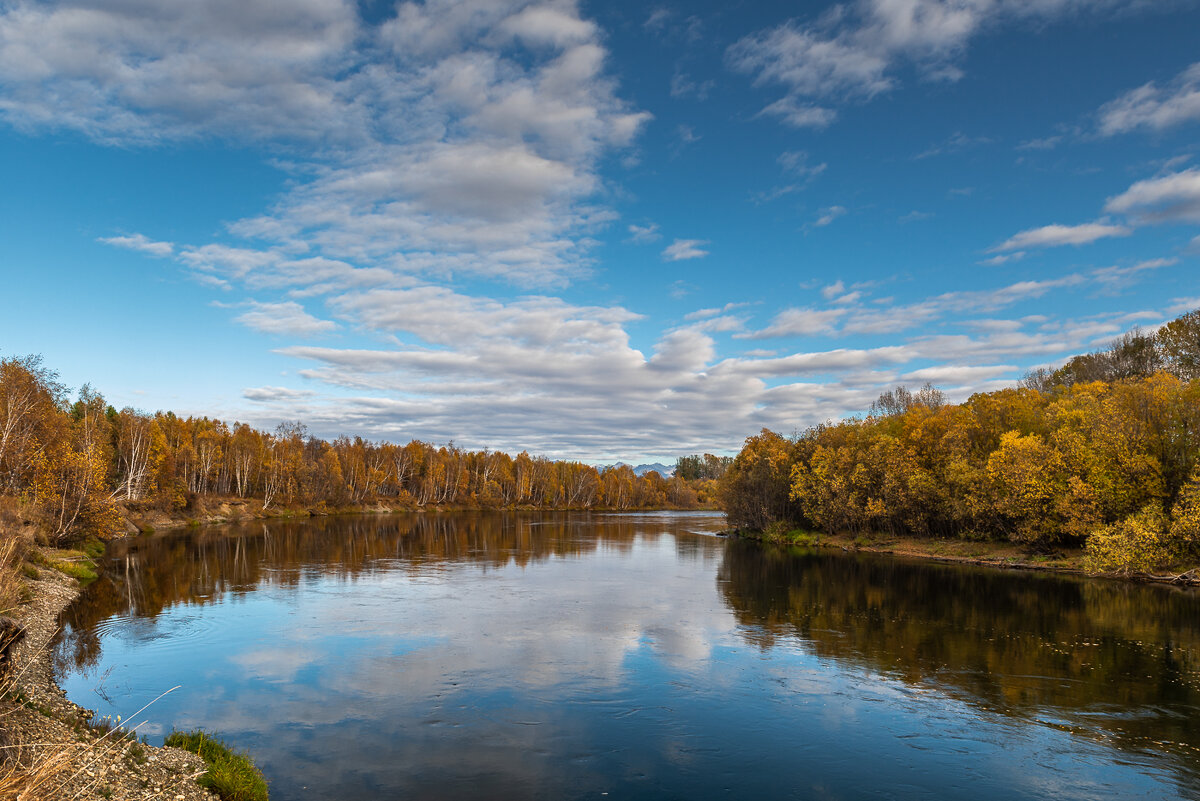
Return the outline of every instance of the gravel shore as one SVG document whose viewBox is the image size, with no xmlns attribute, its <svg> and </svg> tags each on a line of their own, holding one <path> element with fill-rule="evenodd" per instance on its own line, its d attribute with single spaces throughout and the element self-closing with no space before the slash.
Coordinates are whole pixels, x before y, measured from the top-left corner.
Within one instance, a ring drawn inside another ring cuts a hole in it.
<svg viewBox="0 0 1200 801">
<path fill-rule="evenodd" d="M 28 775 L 44 775 L 45 781 L 29 799 L 96 799 L 138 801 L 212 801 L 219 798 L 194 780 L 205 771 L 203 761 L 196 755 L 176 748 L 148 746 L 89 725 L 94 713 L 69 701 L 54 680 L 49 647 L 56 632 L 59 614 L 79 593 L 77 581 L 55 570 L 42 567 L 38 579 L 26 579 L 34 597 L 11 615 L 27 629 L 23 641 L 14 647 L 13 664 L 6 683 L 5 700 L 0 701 L 0 741 L 9 766 L 16 765 Z"/>
</svg>

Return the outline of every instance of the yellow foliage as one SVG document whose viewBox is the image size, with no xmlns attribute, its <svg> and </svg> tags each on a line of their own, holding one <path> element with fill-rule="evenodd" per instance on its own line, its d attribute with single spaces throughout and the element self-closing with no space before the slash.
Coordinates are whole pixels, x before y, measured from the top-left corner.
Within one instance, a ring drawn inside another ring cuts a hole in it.
<svg viewBox="0 0 1200 801">
<path fill-rule="evenodd" d="M 1138 512 L 1122 520 L 1094 531 L 1087 541 L 1085 562 L 1089 570 L 1097 572 L 1117 572 L 1122 573 L 1149 572 L 1170 562 L 1171 556 L 1165 516 L 1160 506 L 1151 503 Z"/>
<path fill-rule="evenodd" d="M 1193 559 L 1200 558 L 1200 470 L 1192 474 L 1190 481 L 1183 488 L 1172 510 L 1170 529 L 1170 538 L 1172 550 L 1177 557 L 1185 559 Z"/>
</svg>

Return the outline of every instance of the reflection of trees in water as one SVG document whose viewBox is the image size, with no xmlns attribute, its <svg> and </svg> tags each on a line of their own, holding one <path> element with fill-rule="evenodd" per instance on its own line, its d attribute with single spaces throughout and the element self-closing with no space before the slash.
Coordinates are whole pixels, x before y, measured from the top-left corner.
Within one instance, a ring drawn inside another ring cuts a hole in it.
<svg viewBox="0 0 1200 801">
<path fill-rule="evenodd" d="M 451 513 L 317 518 L 222 527 L 172 535 L 116 541 L 107 550 L 101 575 L 62 616 L 63 631 L 54 653 L 60 673 L 69 666 L 81 668 L 98 663 L 100 645 L 97 625 L 116 614 L 152 618 L 174 604 L 208 604 L 227 593 L 247 594 L 262 586 L 293 587 L 323 577 L 353 579 L 382 569 L 415 573 L 434 563 L 455 561 L 495 568 L 510 564 L 523 566 L 550 558 L 585 554 L 601 547 L 629 550 L 640 536 L 687 530 L 687 518 L 622 516 L 604 514 L 535 512 L 531 513 Z"/>
<path fill-rule="evenodd" d="M 1124 748 L 1170 750 L 1184 755 L 1194 776 L 1200 744 L 1200 673 L 1200 597 L 1195 592 L 1164 587 L 914 562 L 882 557 L 858 557 L 730 542 L 719 575 L 719 587 L 749 641 L 768 649 L 781 638 L 798 638 L 814 654 L 936 688 L 964 701 L 1009 715 L 1056 719 L 1066 728 L 1110 740 Z"/>
</svg>

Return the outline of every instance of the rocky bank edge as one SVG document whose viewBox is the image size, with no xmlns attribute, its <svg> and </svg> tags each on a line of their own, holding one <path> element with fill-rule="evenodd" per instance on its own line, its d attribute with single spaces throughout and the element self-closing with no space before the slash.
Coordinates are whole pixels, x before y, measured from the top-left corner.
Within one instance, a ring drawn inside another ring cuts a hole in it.
<svg viewBox="0 0 1200 801">
<path fill-rule="evenodd" d="M 55 681 L 51 661 L 51 642 L 57 632 L 59 614 L 79 595 L 78 581 L 50 568 L 40 568 L 38 579 L 25 579 L 33 594 L 32 600 L 13 611 L 12 617 L 26 628 L 25 638 L 15 646 L 8 682 L 13 700 L 0 701 L 0 736 L 7 755 L 27 767 L 48 754 L 62 752 L 63 744 L 69 744 L 69 761 L 35 798 L 60 799 L 106 799 L 115 801 L 215 801 L 219 797 L 194 781 L 204 772 L 204 763 L 199 756 L 177 748 L 148 746 L 94 730 L 86 725 L 95 714 L 69 701 Z M 135 725 L 144 715 L 130 722 Z"/>
</svg>

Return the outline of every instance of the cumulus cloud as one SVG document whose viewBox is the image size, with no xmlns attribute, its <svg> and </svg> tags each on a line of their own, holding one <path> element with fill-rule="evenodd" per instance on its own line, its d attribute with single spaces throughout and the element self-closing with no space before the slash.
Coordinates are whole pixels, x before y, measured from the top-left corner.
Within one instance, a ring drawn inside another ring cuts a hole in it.
<svg viewBox="0 0 1200 801">
<path fill-rule="evenodd" d="M 254 3 L 218 2 L 165 4 L 148 0 L 47 4 L 17 0 L 0 11 L 0 83 L 5 87 L 0 113 L 18 127 L 70 127 L 103 142 L 137 143 L 190 138 L 210 133 L 255 138 L 356 138 L 364 111 L 335 75 L 352 63 L 351 49 L 360 30 L 353 3 L 343 0 L 305 0 L 280 13 L 272 6 Z"/>
<path fill-rule="evenodd" d="M 861 304 L 863 293 L 859 291 L 843 294 L 846 287 L 841 280 L 822 289 L 822 296 L 834 305 L 826 308 L 800 307 L 788 308 L 777 314 L 765 328 L 736 335 L 740 338 L 759 339 L 776 337 L 859 334 L 896 334 L 908 329 L 950 316 L 994 311 L 1027 300 L 1039 298 L 1054 290 L 1086 284 L 1085 277 L 1077 273 L 1058 278 L 1039 281 L 1023 281 L 991 289 L 946 292 L 914 303 L 877 306 Z"/>
<path fill-rule="evenodd" d="M 294 301 L 267 303 L 248 301 L 249 310 L 237 316 L 235 321 L 250 328 L 265 333 L 306 338 L 328 333 L 337 329 L 337 324 L 331 321 L 319 319 L 309 313 L 298 303 Z"/>
<path fill-rule="evenodd" d="M 822 127 L 831 123 L 837 114 L 830 104 L 852 100 L 864 101 L 893 90 L 900 83 L 897 74 L 903 65 L 914 65 L 926 81 L 957 81 L 963 74 L 957 64 L 971 39 L 984 30 L 1023 21 L 1044 22 L 1080 12 L 1089 13 L 1133 4 L 1136 0 L 948 0 L 858 0 L 854 3 L 835 6 L 812 22 L 792 21 L 743 37 L 726 51 L 731 68 L 754 76 L 755 85 L 781 85 L 786 94 L 762 110 L 795 127 Z"/>
<path fill-rule="evenodd" d="M 1200 62 L 1192 65 L 1177 76 L 1165 87 L 1160 88 L 1152 82 L 1132 90 L 1102 106 L 1098 113 L 1098 128 L 1101 135 L 1109 136 L 1141 129 L 1159 131 L 1193 121 L 1200 120 Z"/>
<path fill-rule="evenodd" d="M 592 234 L 615 218 L 602 204 L 601 162 L 633 141 L 650 116 L 624 101 L 610 72 L 604 35 L 571 0 L 430 0 L 400 3 L 367 20 L 350 0 L 302 0 L 283 13 L 257 3 L 78 2 L 57 5 L 13 0 L 0 8 L 0 117 L 25 130 L 74 130 L 99 142 L 130 147 L 217 139 L 284 153 L 296 168 L 286 190 L 258 215 L 235 221 L 214 241 L 164 242 L 148 232 L 105 237 L 105 243 L 170 259 L 208 285 L 277 299 L 228 304 L 240 325 L 286 339 L 278 353 L 301 363 L 308 390 L 264 385 L 241 390 L 261 420 L 302 417 L 317 432 L 403 440 L 409 437 L 576 457 L 730 448 L 761 425 L 784 431 L 866 408 L 885 384 L 927 376 L 953 382 L 959 394 L 992 384 L 1023 357 L 1046 359 L 1117 330 L 1107 318 L 1038 331 L 1024 318 L 960 333 L 954 323 L 1077 285 L 1107 281 L 1108 273 L 1019 283 L 984 291 L 952 292 L 904 303 L 868 297 L 869 287 L 833 282 L 811 306 L 771 307 L 751 331 L 752 311 L 735 305 L 697 310 L 671 329 L 643 340 L 637 310 L 616 305 L 572 303 L 545 293 L 589 271 Z M 961 51 L 983 25 L 1020 17 L 1049 19 L 1083 4 L 1074 0 L 966 0 L 953 2 L 865 0 L 810 25 L 794 23 L 744 39 L 730 50 L 730 63 L 785 91 L 763 111 L 801 128 L 829 125 L 844 98 L 864 100 L 894 88 L 899 64 L 915 64 L 927 79 L 952 80 Z M 1187 214 L 1181 188 L 1133 186 L 1124 215 Z M 465 273 L 517 285 L 525 295 L 474 296 L 446 286 Z M 792 187 L 821 174 L 826 165 L 802 151 L 787 151 L 777 161 Z M 855 342 L 795 351 L 788 337 L 888 337 L 883 348 Z M 708 241 L 677 238 L 661 252 L 668 262 L 707 256 Z M 299 341 L 342 331 L 341 325 L 370 337 L 369 346 L 347 347 Z M 633 241 L 657 240 L 658 226 L 644 221 L 626 228 Z M 830 205 L 813 224 L 826 225 L 847 211 Z M 736 347 L 774 337 L 770 351 Z M 701 90 L 681 80 L 676 88 L 691 97 Z M 337 322 L 313 315 L 319 302 Z M 673 18 L 655 12 L 652 28 Z"/>
<path fill-rule="evenodd" d="M 524 284 L 561 284 L 588 271 L 589 233 L 612 216 L 589 201 L 598 189 L 597 163 L 604 153 L 627 146 L 650 117 L 619 99 L 615 82 L 605 75 L 607 55 L 600 30 L 570 2 L 443 0 L 401 4 L 382 22 L 368 22 L 350 0 L 305 0 L 280 13 L 271 5 L 223 2 L 168 4 L 151 2 L 46 4 L 17 0 L 0 11 L 0 116 L 22 129 L 70 128 L 103 143 L 130 145 L 214 137 L 286 147 L 309 156 L 297 182 L 266 214 L 231 225 L 232 235 L 266 243 L 257 250 L 340 260 L 403 274 L 474 273 Z M 202 243 L 186 255 L 212 269 Z"/>
<path fill-rule="evenodd" d="M 629 241 L 636 243 L 646 243 L 655 241 L 661 238 L 658 224 L 654 223 L 641 226 L 634 224 L 628 225 Z"/>
<path fill-rule="evenodd" d="M 843 308 L 820 309 L 809 307 L 786 309 L 776 315 L 767 327 L 759 331 L 744 335 L 747 339 L 760 339 L 788 336 L 812 336 L 833 333 L 839 320 L 848 314 L 848 310 Z"/>
<path fill-rule="evenodd" d="M 1200 168 L 1186 170 L 1136 182 L 1127 190 L 1119 195 L 1109 198 L 1105 206 L 1105 212 L 1126 215 L 1138 223 L 1148 224 L 1178 222 L 1189 223 L 1200 222 Z"/>
<path fill-rule="evenodd" d="M 1032 248 L 1054 247 L 1068 245 L 1078 246 L 1091 243 L 1103 238 L 1129 236 L 1132 232 L 1131 228 L 1121 225 L 1094 222 L 1072 226 L 1053 224 L 1020 232 L 1004 242 L 988 251 L 992 253 L 1002 253 L 1012 251 L 1022 251 Z"/>
<path fill-rule="evenodd" d="M 682 326 L 665 332 L 649 347 L 636 346 L 629 332 L 642 316 L 620 305 L 578 305 L 544 294 L 507 299 L 475 297 L 438 286 L 422 285 L 345 293 L 329 302 L 335 315 L 375 334 L 380 346 L 368 348 L 290 344 L 277 352 L 306 364 L 298 372 L 319 394 L 296 396 L 262 387 L 246 394 L 278 418 L 303 418 L 314 431 L 332 434 L 351 431 L 376 438 L 444 440 L 452 437 L 464 446 L 521 449 L 563 457 L 613 458 L 632 453 L 684 453 L 702 449 L 735 449 L 748 430 L 765 426 L 785 431 L 862 410 L 889 384 L 930 380 L 944 385 L 955 399 L 1017 379 L 1020 364 L 1060 357 L 1118 333 L 1127 322 L 1110 316 L 1051 324 L 1046 318 L 1026 315 L 1008 321 L 985 315 L 1062 290 L 1092 285 L 1092 277 L 1076 274 L 1053 279 L 1017 282 L 991 289 L 954 291 L 904 304 L 875 304 L 862 297 L 838 303 L 849 294 L 867 292 L 839 281 L 825 286 L 828 305 L 783 309 L 758 330 L 745 330 L 750 310 L 737 304 L 695 310 Z M 888 344 L 876 347 L 820 346 L 807 350 L 787 350 L 788 339 L 883 336 Z M 777 339 L 783 347 L 737 351 L 737 342 Z"/>
<path fill-rule="evenodd" d="M 174 248 L 173 243 L 153 240 L 141 234 L 134 234 L 129 236 L 119 236 L 98 238 L 100 242 L 114 246 L 138 251 L 158 257 L 166 257 L 172 255 Z"/>
<path fill-rule="evenodd" d="M 280 401 L 291 401 L 313 397 L 316 393 L 309 390 L 299 390 L 276 386 L 264 386 L 255 388 L 247 388 L 243 390 L 243 397 L 251 401 L 268 403 Z"/>
<path fill-rule="evenodd" d="M 708 244 L 708 240 L 684 239 L 676 239 L 673 243 L 665 248 L 662 252 L 663 259 L 667 261 L 677 261 L 701 258 L 710 254 L 701 247 Z"/>
</svg>

